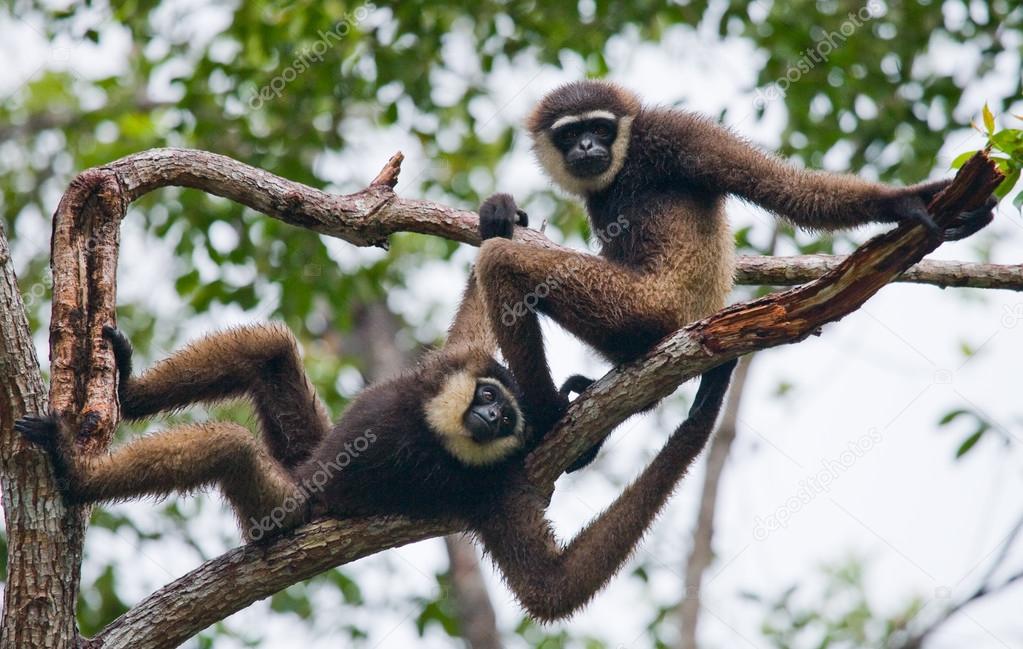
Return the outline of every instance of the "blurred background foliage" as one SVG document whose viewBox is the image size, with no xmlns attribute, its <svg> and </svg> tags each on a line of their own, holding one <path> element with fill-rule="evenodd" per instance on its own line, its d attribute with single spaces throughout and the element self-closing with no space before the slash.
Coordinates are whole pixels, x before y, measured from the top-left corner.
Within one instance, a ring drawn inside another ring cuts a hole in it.
<svg viewBox="0 0 1023 649">
<path fill-rule="evenodd" d="M 557 2 L 431 1 L 365 4 L 338 1 L 156 2 L 151 1 L 47 3 L 13 0 L 1 11 L 9 30 L 24 26 L 50 42 L 49 56 L 0 102 L 0 207 L 35 330 L 43 342 L 48 318 L 48 218 L 74 173 L 149 147 L 184 146 L 215 151 L 316 187 L 342 192 L 355 190 L 370 179 L 386 159 L 351 158 L 350 135 L 362 129 L 411 135 L 424 167 L 404 171 L 398 191 L 470 208 L 501 185 L 496 170 L 517 141 L 518 125 L 492 110 L 496 69 L 580 66 L 592 77 L 612 72 L 609 48 L 661 43 L 679 30 L 711 40 L 736 40 L 748 43 L 749 103 L 757 120 L 775 95 L 786 116 L 777 149 L 811 166 L 822 166 L 832 154 L 841 166 L 892 182 L 911 183 L 928 176 L 948 135 L 975 117 L 963 103 L 966 83 L 997 73 L 1008 43 L 1019 43 L 1023 12 L 1016 0 L 867 3 L 877 16 L 828 54 L 828 65 L 812 66 L 778 95 L 779 84 L 812 47 L 837 32 L 864 3 L 833 0 L 679 2 L 588 0 Z M 153 294 L 173 288 L 173 318 L 167 319 L 147 289 L 121 295 L 120 318 L 147 363 L 228 310 L 283 320 L 295 330 L 306 347 L 310 371 L 334 413 L 372 372 L 358 335 L 378 304 L 387 305 L 401 353 L 435 341 L 441 330 L 412 326 L 395 297 L 424 263 L 452 257 L 456 244 L 414 235 L 395 236 L 388 251 L 357 251 L 198 192 L 168 188 L 131 207 L 121 277 L 126 286 L 164 261 Z M 208 541 L 211 500 L 162 503 L 158 518 L 96 511 L 94 525 L 137 542 L 142 555 L 151 551 L 184 553 L 186 565 L 216 552 Z M 270 598 L 271 610 L 303 619 L 316 631 L 358 642 L 367 636 L 361 617 L 337 614 L 336 607 L 373 607 L 345 570 L 336 570 Z M 808 626 L 845 647 L 866 643 L 870 606 L 859 599 L 841 616 L 798 609 L 773 593 L 763 603 L 765 640 L 785 648 Z M 122 565 L 88 550 L 80 617 L 85 634 L 104 626 L 142 593 L 122 591 Z M 458 637 L 460 628 L 441 573 L 432 597 L 419 597 L 420 616 L 406 623 Z M 525 622 L 504 631 L 535 647 L 602 646 L 601 641 Z M 260 629 L 227 621 L 206 631 L 195 646 L 224 642 L 259 646 Z M 571 217 L 558 223 L 563 235 L 587 235 L 582 210 L 545 189 L 522 202 L 543 201 Z M 98 72 L 79 70 L 71 53 L 113 45 L 127 54 Z M 782 225 L 779 235 L 792 251 L 829 252 L 837 245 L 833 237 L 798 235 Z M 985 98 L 998 113 L 1023 93 L 1018 69 L 1011 85 L 996 86 Z M 856 566 L 824 572 L 826 584 L 859 593 Z M 756 252 L 765 230 L 738 229 L 737 240 L 744 252 Z M 976 420 L 975 438 L 987 431 L 982 415 L 956 410 L 942 424 Z M 657 646 L 671 646 L 660 615 L 650 623 Z M 290 68 L 296 72 L 278 96 L 266 92 Z M 964 55 L 952 63 L 929 55 L 938 46 Z M 330 171 L 334 160 L 347 159 L 353 175 L 342 177 Z M 225 547 L 235 542 L 229 525 L 213 526 Z M 218 416 L 248 417 L 244 406 L 218 410 Z M 871 645 L 885 634 L 871 627 Z"/>
</svg>

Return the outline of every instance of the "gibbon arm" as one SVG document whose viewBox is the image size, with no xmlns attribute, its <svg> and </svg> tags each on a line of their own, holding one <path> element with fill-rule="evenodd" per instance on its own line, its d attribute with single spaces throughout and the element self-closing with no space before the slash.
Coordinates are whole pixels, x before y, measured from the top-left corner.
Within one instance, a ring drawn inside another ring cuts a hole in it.
<svg viewBox="0 0 1023 649">
<path fill-rule="evenodd" d="M 921 223 L 948 239 L 949 233 L 940 233 L 927 212 L 927 204 L 952 181 L 942 180 L 905 187 L 894 187 L 868 181 L 851 174 L 841 174 L 797 168 L 780 158 L 765 152 L 713 121 L 695 114 L 676 115 L 662 121 L 672 125 L 670 140 L 658 139 L 656 146 L 670 146 L 667 142 L 680 143 L 681 151 L 660 153 L 664 160 L 675 160 L 677 174 L 687 180 L 714 192 L 733 194 L 763 207 L 803 227 L 816 230 L 831 230 L 875 222 L 899 222 L 910 219 Z M 980 217 L 990 211 L 990 206 L 969 214 L 968 218 Z M 969 235 L 954 232 L 954 239 Z"/>
<path fill-rule="evenodd" d="M 136 377 L 131 376 L 131 344 L 117 329 L 107 328 L 104 333 L 113 346 L 119 369 L 122 418 L 128 420 L 141 419 L 163 411 L 175 410 L 197 403 L 211 403 L 234 397 L 248 396 L 254 405 L 271 455 L 288 468 L 304 461 L 331 427 L 327 412 L 304 371 L 296 342 L 291 332 L 283 325 L 270 324 L 243 327 L 213 334 L 187 346 Z"/>
<path fill-rule="evenodd" d="M 711 433 L 735 364 L 734 360 L 705 372 L 688 418 L 679 426 L 653 461 L 607 510 L 590 523 L 565 547 L 560 546 L 543 511 L 547 504 L 527 487 L 508 495 L 504 508 L 478 528 L 479 536 L 504 575 L 508 585 L 531 615 L 541 620 L 550 621 L 565 617 L 582 607 L 622 567 L 690 465 L 703 448 Z"/>
<path fill-rule="evenodd" d="M 474 266 L 470 273 L 456 317 L 449 329 L 446 345 L 468 345 L 488 355 L 492 355 L 498 350 L 498 341 L 493 333 L 495 325 L 488 317 L 484 296 L 477 284 L 478 272 Z M 482 239 L 501 238 L 512 239 L 515 224 L 526 228 L 529 222 L 527 213 L 515 206 L 513 199 L 507 195 L 497 195 L 484 202 L 480 209 L 479 231 Z M 495 207 L 494 200 L 506 202 L 501 210 Z M 514 212 L 513 220 L 508 218 L 510 212 Z"/>
</svg>

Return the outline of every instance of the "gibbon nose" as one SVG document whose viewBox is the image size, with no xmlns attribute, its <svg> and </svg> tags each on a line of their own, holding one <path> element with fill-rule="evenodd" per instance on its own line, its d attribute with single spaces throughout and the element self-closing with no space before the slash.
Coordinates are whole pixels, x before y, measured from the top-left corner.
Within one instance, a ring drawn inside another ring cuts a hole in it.
<svg viewBox="0 0 1023 649">
<path fill-rule="evenodd" d="M 594 144 L 592 140 L 588 136 L 579 141 L 578 146 L 581 151 L 586 152 L 593 148 Z"/>
<path fill-rule="evenodd" d="M 486 408 L 485 412 L 483 413 L 485 417 L 488 422 L 493 423 L 499 421 L 501 417 L 501 408 L 495 403 Z"/>
</svg>

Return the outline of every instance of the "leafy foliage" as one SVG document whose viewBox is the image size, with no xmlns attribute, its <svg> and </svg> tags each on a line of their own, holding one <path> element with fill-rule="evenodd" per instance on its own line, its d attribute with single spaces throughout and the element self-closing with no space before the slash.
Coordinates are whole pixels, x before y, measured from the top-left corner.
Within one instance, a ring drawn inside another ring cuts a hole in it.
<svg viewBox="0 0 1023 649">
<path fill-rule="evenodd" d="M 993 152 L 991 157 L 1005 177 L 994 193 L 999 198 L 1005 198 L 1018 184 L 1023 166 L 1023 129 L 1007 129 L 996 130 L 995 116 L 985 103 L 982 114 L 983 122 L 983 133 L 987 136 L 989 150 Z M 959 169 L 976 151 L 967 151 L 953 159 L 952 168 Z M 1013 205 L 1023 213 L 1023 191 L 1013 199 Z M 1023 120 L 1023 116 L 1017 116 L 1017 120 Z"/>
</svg>

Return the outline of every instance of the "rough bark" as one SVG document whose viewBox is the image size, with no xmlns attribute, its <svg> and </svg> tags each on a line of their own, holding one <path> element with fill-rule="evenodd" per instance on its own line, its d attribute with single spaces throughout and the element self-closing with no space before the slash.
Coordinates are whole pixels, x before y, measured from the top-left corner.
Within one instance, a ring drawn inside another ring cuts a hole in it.
<svg viewBox="0 0 1023 649">
<path fill-rule="evenodd" d="M 332 196 L 211 153 L 162 149 L 144 152 L 81 174 L 71 185 L 55 215 L 53 251 L 55 275 L 51 352 L 55 368 L 50 401 L 68 431 L 82 421 L 90 423 L 78 440 L 81 452 L 96 452 L 105 446 L 117 417 L 112 357 L 98 330 L 113 320 L 118 223 L 127 204 L 149 191 L 168 184 L 194 187 L 231 199 L 285 221 L 361 245 L 382 245 L 389 233 L 400 231 L 420 232 L 475 243 L 476 215 L 427 202 L 398 199 L 392 190 L 401 158 L 394 158 L 369 188 L 348 196 Z M 553 492 L 554 481 L 574 459 L 633 412 L 714 365 L 748 352 L 802 339 L 852 310 L 939 245 L 920 228 L 905 225 L 871 240 L 826 275 L 803 286 L 730 308 L 667 337 L 642 359 L 611 372 L 575 401 L 553 433 L 526 460 L 527 477 L 542 491 Z M 206 563 L 143 600 L 88 643 L 89 647 L 171 648 L 216 621 L 280 589 L 329 568 L 398 545 L 459 530 L 453 521 L 414 522 L 383 517 L 365 520 L 316 522 L 266 545 L 244 546 Z M 936 222 L 945 223 L 957 212 L 979 206 L 1001 179 L 989 160 L 979 155 L 962 167 L 956 181 L 931 207 Z M 56 586 L 58 599 L 73 601 L 80 555 L 80 535 L 73 535 L 74 546 L 59 555 L 46 551 L 52 564 L 11 566 L 27 575 L 52 574 L 64 579 Z M 35 609 L 50 628 L 73 625 L 72 607 L 56 610 Z M 10 607 L 5 610 L 4 628 L 22 628 L 28 616 L 25 608 Z M 517 230 L 515 237 L 531 245 L 553 245 L 538 232 Z M 18 467 L 5 467 L 4 477 L 18 494 L 25 493 Z M 27 512 L 33 520 L 15 523 L 27 528 L 49 513 L 42 508 Z M 18 448 L 5 421 L 4 454 Z M 48 531 L 43 544 L 55 544 L 68 531 Z M 41 494 L 53 501 L 51 487 L 35 475 Z M 27 604 L 32 605 L 47 589 L 39 588 Z"/>
<path fill-rule="evenodd" d="M 302 527 L 290 535 L 268 545 L 249 544 L 229 551 L 170 583 L 140 602 L 85 644 L 86 649 L 150 649 L 175 647 L 205 628 L 258 600 L 329 569 L 387 549 L 458 531 L 458 525 L 451 521 L 412 522 L 398 517 L 339 521 L 325 520 Z"/>
<path fill-rule="evenodd" d="M 46 407 L 45 391 L 5 235 L 0 224 L 0 482 L 8 545 L 8 569 L 4 593 L 4 614 L 0 627 L 0 649 L 61 649 L 72 646 L 77 638 L 75 613 L 84 523 L 79 513 L 66 507 L 56 490 L 45 454 L 15 438 L 11 429 L 15 419 L 29 412 L 42 412 Z"/>
</svg>

